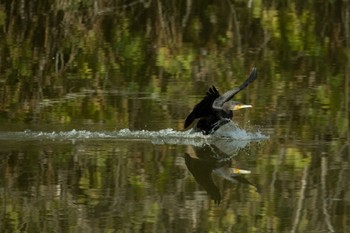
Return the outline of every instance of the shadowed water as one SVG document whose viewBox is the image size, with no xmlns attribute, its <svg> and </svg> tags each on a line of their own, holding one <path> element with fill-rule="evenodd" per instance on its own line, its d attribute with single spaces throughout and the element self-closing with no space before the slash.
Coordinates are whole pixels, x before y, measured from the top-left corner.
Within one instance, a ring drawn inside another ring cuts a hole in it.
<svg viewBox="0 0 350 233">
<path fill-rule="evenodd" d="M 0 143 L 2 160 L 2 175 L 1 182 L 3 186 L 1 196 L 6 208 L 2 211 L 4 227 L 9 229 L 30 231 L 52 229 L 65 231 L 69 228 L 75 231 L 104 231 L 108 228 L 136 231 L 146 228 L 150 231 L 157 231 L 157 227 L 172 228 L 174 232 L 200 226 L 190 220 L 189 214 L 198 214 L 209 207 L 202 202 L 211 198 L 217 204 L 224 202 L 228 197 L 223 196 L 224 190 L 232 188 L 244 178 L 232 174 L 241 174 L 250 173 L 251 166 L 244 169 L 238 169 L 231 166 L 233 157 L 237 156 L 252 141 L 245 139 L 237 140 L 209 137 L 170 130 L 152 131 L 132 131 L 126 129 L 114 132 L 99 132 L 77 131 L 50 133 L 26 131 L 22 132 L 2 133 Z M 172 224 L 183 219 L 188 219 L 184 225 L 176 227 Z M 211 172 L 222 181 L 211 181 Z M 226 188 L 220 187 L 226 179 L 234 185 L 226 184 Z M 34 219 L 39 216 L 44 220 L 40 225 Z M 24 217 L 25 225 L 18 225 L 17 222 Z M 70 221 L 83 223 L 70 227 Z M 195 180 L 205 187 L 204 191 L 197 185 Z M 246 191 L 250 190 L 249 186 L 242 186 Z M 252 195 L 257 195 L 257 191 L 252 190 Z M 210 169 L 203 174 L 202 169 Z M 57 221 L 61 222 L 57 229 Z M 214 206 L 219 211 L 220 206 Z"/>
<path fill-rule="evenodd" d="M 204 0 L 170 1 L 68 1 L 62 0 L 44 1 L 2 0 L 0 7 L 0 232 L 268 232 L 348 232 L 350 220 L 350 132 L 349 128 L 350 86 L 350 1 L 208 1 Z M 227 125 L 208 137 L 184 128 L 184 119 L 213 84 L 222 93 L 239 86 L 247 77 L 252 68 L 257 66 L 258 78 L 233 99 L 254 107 L 233 113 L 234 123 Z"/>
</svg>

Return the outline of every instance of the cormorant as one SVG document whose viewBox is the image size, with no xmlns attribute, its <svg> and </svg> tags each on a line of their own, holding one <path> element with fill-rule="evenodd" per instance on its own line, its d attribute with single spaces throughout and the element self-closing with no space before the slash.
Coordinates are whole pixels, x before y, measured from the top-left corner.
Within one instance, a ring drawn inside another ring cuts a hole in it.
<svg viewBox="0 0 350 233">
<path fill-rule="evenodd" d="M 247 184 L 255 187 L 257 192 L 260 193 L 260 189 L 259 185 L 254 184 L 244 177 L 244 174 L 250 174 L 250 170 L 244 170 L 232 167 L 232 159 L 220 161 L 219 159 L 213 157 L 211 158 L 203 159 L 191 157 L 191 155 L 187 153 L 184 154 L 185 162 L 186 166 L 193 176 L 198 184 L 201 185 L 215 202 L 215 203 L 220 204 L 221 200 L 221 194 L 219 189 L 215 183 L 213 179 L 213 174 L 219 177 L 229 181 L 233 183 L 242 184 Z"/>
<path fill-rule="evenodd" d="M 187 117 L 184 124 L 184 128 L 188 128 L 195 119 L 199 119 L 194 128 L 194 132 L 201 132 L 206 135 L 208 134 L 212 134 L 223 125 L 224 125 L 230 122 L 233 116 L 233 112 L 231 111 L 238 110 L 244 108 L 249 108 L 253 105 L 245 105 L 235 101 L 231 100 L 234 96 L 246 87 L 257 78 L 257 73 L 256 68 L 254 67 L 246 81 L 237 88 L 228 91 L 221 95 L 213 85 L 208 91 L 205 96 L 199 103 L 195 105 L 193 110 Z"/>
</svg>

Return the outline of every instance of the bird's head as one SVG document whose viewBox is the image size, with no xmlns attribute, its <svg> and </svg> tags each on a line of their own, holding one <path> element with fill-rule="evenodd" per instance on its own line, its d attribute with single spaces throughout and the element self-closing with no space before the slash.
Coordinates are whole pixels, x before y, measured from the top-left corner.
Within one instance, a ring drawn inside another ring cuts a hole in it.
<svg viewBox="0 0 350 233">
<path fill-rule="evenodd" d="M 248 105 L 240 103 L 239 102 L 230 100 L 231 101 L 227 101 L 223 106 L 223 109 L 226 111 L 234 111 L 245 108 L 252 108 L 252 105 Z"/>
</svg>

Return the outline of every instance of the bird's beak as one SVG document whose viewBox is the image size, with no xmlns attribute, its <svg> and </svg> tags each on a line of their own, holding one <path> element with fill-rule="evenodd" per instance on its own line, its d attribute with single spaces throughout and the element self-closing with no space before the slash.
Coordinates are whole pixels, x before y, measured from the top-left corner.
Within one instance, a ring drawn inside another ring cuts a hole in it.
<svg viewBox="0 0 350 233">
<path fill-rule="evenodd" d="M 252 108 L 252 105 L 248 105 L 240 104 L 239 105 L 235 105 L 232 110 L 237 110 L 245 108 Z"/>
</svg>

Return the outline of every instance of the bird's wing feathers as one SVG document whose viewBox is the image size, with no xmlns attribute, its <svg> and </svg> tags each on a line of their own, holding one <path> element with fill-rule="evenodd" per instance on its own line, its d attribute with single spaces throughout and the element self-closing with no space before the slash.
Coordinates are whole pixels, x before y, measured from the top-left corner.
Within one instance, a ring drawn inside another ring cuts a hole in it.
<svg viewBox="0 0 350 233">
<path fill-rule="evenodd" d="M 220 96 L 216 99 L 215 100 L 212 105 L 213 108 L 217 109 L 221 109 L 224 103 L 231 99 L 234 95 L 238 93 L 241 89 L 237 88 L 235 89 L 233 89 L 226 92 Z"/>
<path fill-rule="evenodd" d="M 231 99 L 232 98 L 238 93 L 246 87 L 252 82 L 256 79 L 257 75 L 256 67 L 255 69 L 254 67 L 246 81 L 237 88 L 230 90 L 226 92 L 214 100 L 212 107 L 216 109 L 221 109 L 224 103 Z"/>
<path fill-rule="evenodd" d="M 219 93 L 215 87 L 216 86 L 212 86 L 211 89 L 210 87 L 207 93 L 207 96 L 205 97 L 215 96 L 216 98 L 219 94 Z"/>
<path fill-rule="evenodd" d="M 212 108 L 217 109 L 222 109 L 223 104 L 229 100 L 235 95 L 245 88 L 246 87 L 257 78 L 257 73 L 256 68 L 253 68 L 247 80 L 241 85 L 238 88 L 225 92 L 221 97 L 217 89 L 213 86 L 210 88 L 208 90 L 205 97 L 196 105 L 192 111 L 187 117 L 185 121 L 184 128 L 187 128 L 195 119 L 204 117 L 209 115 L 212 114 L 213 110 Z"/>
<path fill-rule="evenodd" d="M 195 106 L 191 113 L 188 115 L 185 121 L 184 128 L 187 128 L 195 119 L 199 118 L 204 117 L 211 114 L 212 111 L 211 110 L 213 103 L 220 95 L 215 86 L 210 87 L 207 92 L 205 97 L 197 104 Z"/>
</svg>

